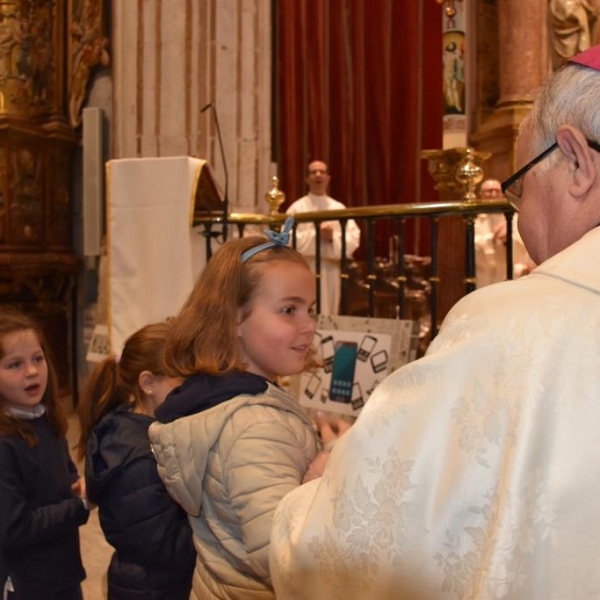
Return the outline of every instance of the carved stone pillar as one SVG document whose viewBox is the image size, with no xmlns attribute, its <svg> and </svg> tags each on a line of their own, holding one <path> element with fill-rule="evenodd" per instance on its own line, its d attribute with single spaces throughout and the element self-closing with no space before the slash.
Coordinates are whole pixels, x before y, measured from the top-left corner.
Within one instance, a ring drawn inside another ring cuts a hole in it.
<svg viewBox="0 0 600 600">
<path fill-rule="evenodd" d="M 549 74 L 548 63 L 546 15 L 546 0 L 500 0 L 498 17 L 499 35 L 499 67 L 500 95 L 498 107 L 523 102 L 531 102 L 535 91 L 543 84 Z"/>
<path fill-rule="evenodd" d="M 529 111 L 535 91 L 544 83 L 550 73 L 547 44 L 547 0 L 490 0 L 485 2 L 470 2 L 469 5 L 474 14 L 477 58 L 476 63 L 475 111 L 473 128 L 469 141 L 476 149 L 491 152 L 492 156 L 486 166 L 485 176 L 504 179 L 515 169 L 516 141 L 520 124 Z"/>
<path fill-rule="evenodd" d="M 72 289 L 79 262 L 73 251 L 70 187 L 70 157 L 77 138 L 63 114 L 65 95 L 64 79 L 66 6 L 63 0 L 16 0 L 0 2 L 0 302 L 14 304 L 38 319 L 46 330 L 58 370 L 59 387 L 65 395 L 72 390 L 71 337 L 72 309 Z"/>
</svg>

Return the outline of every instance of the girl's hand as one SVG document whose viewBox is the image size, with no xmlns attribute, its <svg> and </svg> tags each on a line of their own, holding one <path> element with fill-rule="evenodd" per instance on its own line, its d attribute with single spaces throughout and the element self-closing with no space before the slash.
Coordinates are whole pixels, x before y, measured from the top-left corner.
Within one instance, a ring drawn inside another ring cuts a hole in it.
<svg viewBox="0 0 600 600">
<path fill-rule="evenodd" d="M 316 420 L 317 431 L 323 443 L 324 450 L 331 451 L 331 450 L 339 438 L 351 427 L 351 423 L 341 418 L 328 418 L 322 411 L 317 411 Z"/>
<path fill-rule="evenodd" d="M 84 477 L 79 477 L 78 480 L 71 485 L 71 489 L 72 493 L 78 496 L 83 498 L 87 498 L 86 491 L 86 485 Z"/>
<path fill-rule="evenodd" d="M 307 471 L 304 476 L 302 483 L 306 483 L 314 479 L 321 477 L 328 462 L 331 450 L 336 441 L 351 427 L 351 423 L 343 419 L 339 418 L 330 419 L 322 412 L 318 411 L 316 417 L 316 427 L 323 443 L 324 449 L 319 452 L 310 464 Z"/>
<path fill-rule="evenodd" d="M 79 479 L 71 485 L 71 490 L 73 494 L 77 496 L 83 500 L 85 500 L 84 504 L 88 510 L 93 510 L 98 506 L 95 504 L 90 502 L 87 498 L 85 478 L 80 476 Z"/>
<path fill-rule="evenodd" d="M 302 480 L 303 484 L 318 478 L 321 477 L 329 460 L 330 452 L 329 450 L 321 450 L 315 457 L 310 464 Z"/>
</svg>

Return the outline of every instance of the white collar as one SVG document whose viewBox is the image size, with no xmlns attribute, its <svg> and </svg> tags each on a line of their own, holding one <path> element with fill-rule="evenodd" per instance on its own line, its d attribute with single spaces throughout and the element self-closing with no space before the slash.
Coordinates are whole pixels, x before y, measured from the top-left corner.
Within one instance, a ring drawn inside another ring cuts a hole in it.
<svg viewBox="0 0 600 600">
<path fill-rule="evenodd" d="M 46 410 L 44 405 L 40 403 L 40 404 L 34 406 L 32 411 L 27 411 L 14 406 L 4 406 L 4 410 L 10 415 L 16 418 L 23 419 L 33 419 L 41 417 L 45 412 Z"/>
</svg>

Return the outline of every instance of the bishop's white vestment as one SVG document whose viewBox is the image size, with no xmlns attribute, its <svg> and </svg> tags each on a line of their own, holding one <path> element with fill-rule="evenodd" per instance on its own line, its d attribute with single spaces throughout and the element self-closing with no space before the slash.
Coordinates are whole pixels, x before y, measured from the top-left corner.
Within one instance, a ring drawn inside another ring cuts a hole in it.
<svg viewBox="0 0 600 600">
<path fill-rule="evenodd" d="M 576 600 L 600 597 L 600 267 L 600 226 L 520 279 L 492 285 L 468 295 L 453 307 L 425 357 L 395 371 L 376 388 L 354 426 L 336 444 L 323 477 L 300 487 L 284 497 L 276 513 L 271 542 L 271 572 L 278 598 L 289 600 L 435 600 L 439 599 Z"/>
</svg>

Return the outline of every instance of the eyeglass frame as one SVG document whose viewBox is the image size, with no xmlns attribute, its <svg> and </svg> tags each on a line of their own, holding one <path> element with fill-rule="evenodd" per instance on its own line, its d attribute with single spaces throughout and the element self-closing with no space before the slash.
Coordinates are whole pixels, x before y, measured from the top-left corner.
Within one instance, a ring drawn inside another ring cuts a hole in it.
<svg viewBox="0 0 600 600">
<path fill-rule="evenodd" d="M 520 201 L 522 196 L 509 192 L 507 195 L 507 192 L 516 182 L 522 178 L 536 165 L 558 147 L 558 143 L 556 141 L 530 161 L 501 184 L 502 193 L 504 194 L 511 205 L 517 212 L 519 211 L 518 202 L 509 198 L 512 196 Z M 600 143 L 586 138 L 587 145 L 600 153 Z"/>
</svg>

